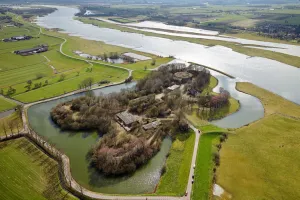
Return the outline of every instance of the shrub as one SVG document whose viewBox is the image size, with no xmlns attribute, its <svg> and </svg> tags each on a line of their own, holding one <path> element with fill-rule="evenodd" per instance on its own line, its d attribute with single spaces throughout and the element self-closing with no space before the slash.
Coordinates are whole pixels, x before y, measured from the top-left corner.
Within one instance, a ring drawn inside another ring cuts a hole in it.
<svg viewBox="0 0 300 200">
<path fill-rule="evenodd" d="M 58 82 L 60 82 L 64 80 L 65 80 L 66 76 L 65 74 L 61 74 L 59 79 Z"/>
<path fill-rule="evenodd" d="M 216 166 L 220 166 L 220 156 L 218 152 L 217 152 L 213 154 L 213 160 Z"/>
<path fill-rule="evenodd" d="M 167 170 L 166 164 L 165 163 L 161 170 L 161 176 L 165 174 Z"/>
<path fill-rule="evenodd" d="M 152 59 L 151 65 L 154 66 L 156 64 L 156 60 L 154 59 Z"/>
<path fill-rule="evenodd" d="M 42 78 L 46 76 L 46 75 L 42 73 L 38 73 L 37 72 L 36 77 L 37 80 Z"/>
</svg>

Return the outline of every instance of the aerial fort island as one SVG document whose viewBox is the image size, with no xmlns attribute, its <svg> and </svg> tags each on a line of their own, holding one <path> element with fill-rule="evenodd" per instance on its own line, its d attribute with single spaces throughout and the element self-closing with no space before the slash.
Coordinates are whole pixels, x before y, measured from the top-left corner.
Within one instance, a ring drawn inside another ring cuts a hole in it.
<svg viewBox="0 0 300 200">
<path fill-rule="evenodd" d="M 51 0 L 28 1 L 22 0 L 0 0 L 0 200 L 92 200 L 247 200 L 300 199 L 299 179 L 300 165 L 299 153 L 300 127 L 300 5 L 298 0 L 249 0 L 245 1 L 225 0 L 146 1 L 142 0 Z"/>
<path fill-rule="evenodd" d="M 107 175 L 120 175 L 134 172 L 141 166 L 154 156 L 160 149 L 162 141 L 165 137 L 175 137 L 176 133 L 184 134 L 188 133 L 189 129 L 188 123 L 184 115 L 185 110 L 195 104 L 200 105 L 207 116 L 212 118 L 218 110 L 229 103 L 230 93 L 223 89 L 219 95 L 213 95 L 208 93 L 198 97 L 209 84 L 211 76 L 209 71 L 200 66 L 194 65 L 187 67 L 183 63 L 162 65 L 157 71 L 153 71 L 146 77 L 138 81 L 134 88 L 111 94 L 98 96 L 89 95 L 77 98 L 70 101 L 59 104 L 51 110 L 51 119 L 63 130 L 95 130 L 103 137 L 90 151 L 90 162 L 93 167 Z"/>
</svg>

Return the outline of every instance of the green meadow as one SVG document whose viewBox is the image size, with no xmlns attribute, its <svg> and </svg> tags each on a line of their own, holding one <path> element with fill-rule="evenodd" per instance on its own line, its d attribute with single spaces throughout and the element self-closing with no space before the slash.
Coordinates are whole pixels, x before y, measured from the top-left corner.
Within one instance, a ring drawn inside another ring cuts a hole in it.
<svg viewBox="0 0 300 200">
<path fill-rule="evenodd" d="M 4 94 L 21 101 L 28 103 L 64 94 L 78 89 L 79 83 L 87 78 L 92 78 L 94 84 L 102 80 L 107 80 L 111 82 L 119 82 L 128 78 L 128 72 L 123 69 L 113 67 L 106 63 L 100 61 L 96 64 L 89 63 L 82 58 L 73 53 L 77 50 L 94 55 L 101 55 L 105 53 L 118 52 L 119 54 L 131 51 L 128 49 L 106 44 L 102 42 L 92 41 L 70 36 L 54 31 L 49 31 L 43 30 L 46 34 L 40 33 L 39 28 L 21 19 L 17 19 L 25 25 L 21 27 L 4 27 L 0 35 L 1 39 L 19 35 L 30 35 L 34 37 L 30 40 L 15 42 L 5 42 L 1 41 L 0 50 L 0 87 Z M 145 55 L 152 58 L 151 60 L 139 62 L 132 64 L 124 64 L 116 65 L 134 70 L 134 77 L 139 79 L 145 76 L 148 72 L 144 68 L 151 69 L 157 67 L 162 64 L 173 60 L 169 58 L 163 58 L 149 54 L 132 51 L 133 52 Z M 45 44 L 49 45 L 49 51 L 42 53 L 29 56 L 22 56 L 14 54 L 12 51 L 34 47 L 41 44 Z M 65 41 L 60 38 L 64 38 L 68 41 L 63 46 L 63 52 L 76 58 L 68 57 L 60 53 L 60 45 Z M 155 64 L 151 65 L 152 59 L 156 60 Z M 9 106 L 6 102 L 3 109 Z M 13 89 L 13 93 L 8 93 Z"/>
<path fill-rule="evenodd" d="M 49 157 L 43 152 L 25 138 L 22 138 L 11 141 L 0 143 L 0 171 L 1 175 L 0 188 L 0 199 L 11 200 L 16 200 L 31 199 L 38 200 L 73 199 L 77 199 L 62 189 L 59 178 L 58 169 L 58 163 Z"/>
<path fill-rule="evenodd" d="M 14 102 L 1 96 L 0 97 L 0 112 L 3 111 L 7 110 L 12 109 L 18 105 Z"/>
<path fill-rule="evenodd" d="M 199 144 L 196 162 L 195 175 L 195 181 L 193 185 L 193 189 L 192 198 L 194 200 L 206 200 L 211 198 L 212 179 L 213 175 L 213 170 L 214 164 L 212 158 L 213 160 L 213 153 L 217 151 L 216 150 L 215 144 L 219 143 L 219 138 L 221 134 L 220 132 L 212 132 L 206 133 L 204 132 L 201 136 Z"/>
<path fill-rule="evenodd" d="M 155 195 L 160 195 L 183 196 L 185 193 L 188 180 L 194 147 L 195 139 L 195 134 L 191 129 L 189 133 L 179 133 L 174 140 L 170 150 L 169 155 L 166 162 L 166 170 L 165 174 L 161 178 L 159 183 Z"/>
<path fill-rule="evenodd" d="M 221 159 L 221 164 L 217 172 L 217 183 L 226 190 L 226 192 L 232 195 L 232 199 L 244 199 L 248 200 L 261 199 L 296 199 L 300 195 L 298 190 L 295 189 L 299 184 L 300 179 L 295 175 L 300 171 L 299 164 L 299 157 L 297 153 L 299 149 L 300 127 L 299 119 L 300 115 L 300 106 L 268 91 L 249 83 L 238 83 L 237 89 L 248 94 L 255 96 L 260 99 L 265 109 L 265 118 L 254 123 L 236 130 L 234 134 L 230 134 L 228 140 L 224 143 L 220 153 Z"/>
</svg>

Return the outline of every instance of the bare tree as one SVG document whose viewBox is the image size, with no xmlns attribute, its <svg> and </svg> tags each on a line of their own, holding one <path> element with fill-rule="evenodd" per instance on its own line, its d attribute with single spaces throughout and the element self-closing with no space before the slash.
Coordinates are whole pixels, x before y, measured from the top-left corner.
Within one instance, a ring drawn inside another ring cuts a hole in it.
<svg viewBox="0 0 300 200">
<path fill-rule="evenodd" d="M 19 124 L 20 123 L 16 122 L 17 133 L 20 134 L 19 125 Z"/>
<path fill-rule="evenodd" d="M 18 105 L 15 110 L 16 110 L 17 113 L 20 118 L 22 119 L 22 112 L 23 106 L 22 105 Z"/>
<path fill-rule="evenodd" d="M 6 137 L 7 139 L 7 131 L 5 123 L 3 121 L 2 126 L 3 130 Z"/>
<path fill-rule="evenodd" d="M 8 125 L 12 135 L 15 133 L 13 133 L 14 123 L 13 122 L 9 122 Z"/>
</svg>

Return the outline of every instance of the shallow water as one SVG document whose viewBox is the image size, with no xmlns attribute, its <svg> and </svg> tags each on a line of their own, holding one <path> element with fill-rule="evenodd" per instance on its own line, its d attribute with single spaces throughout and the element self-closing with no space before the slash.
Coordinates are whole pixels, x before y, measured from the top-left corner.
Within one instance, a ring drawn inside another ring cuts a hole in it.
<svg viewBox="0 0 300 200">
<path fill-rule="evenodd" d="M 246 47 L 253 48 L 248 45 L 258 45 L 263 47 L 257 47 L 255 48 L 277 52 L 300 57 L 300 46 L 287 44 L 280 43 L 276 43 L 259 41 L 244 39 L 233 37 L 216 36 L 210 35 L 201 35 L 182 33 L 175 33 L 169 32 L 162 30 L 153 30 L 151 26 L 147 27 L 149 28 L 134 28 L 132 29 L 141 30 L 147 32 L 155 33 L 160 34 L 166 35 L 183 37 L 190 38 L 194 38 L 212 40 L 216 40 L 223 41 L 232 42 L 244 45 L 246 45 Z"/>
<path fill-rule="evenodd" d="M 117 30 L 97 27 L 89 24 L 85 24 L 79 21 L 73 19 L 74 14 L 79 11 L 76 8 L 58 7 L 58 10 L 51 14 L 44 17 L 38 18 L 37 23 L 42 26 L 50 28 L 58 28 L 63 29 L 67 33 L 91 40 L 103 41 L 109 44 L 130 48 L 141 51 L 158 55 L 167 56 L 171 55 L 182 60 L 202 64 L 225 72 L 244 81 L 248 81 L 282 96 L 296 103 L 300 104 L 300 92 L 297 88 L 300 83 L 300 71 L 298 68 L 265 58 L 256 57 L 250 58 L 247 56 L 233 51 L 229 48 L 221 46 L 208 47 L 203 45 L 196 44 L 183 41 L 175 41 L 163 38 L 146 36 L 141 34 L 122 32 Z"/>
<path fill-rule="evenodd" d="M 124 24 L 127 26 L 142 27 L 158 29 L 162 29 L 167 30 L 184 32 L 195 33 L 199 34 L 212 35 L 216 35 L 220 34 L 216 31 L 207 30 L 201 29 L 193 28 L 182 26 L 169 25 L 164 23 L 151 21 L 144 21 L 142 22 L 136 23 L 132 23 Z"/>
</svg>

